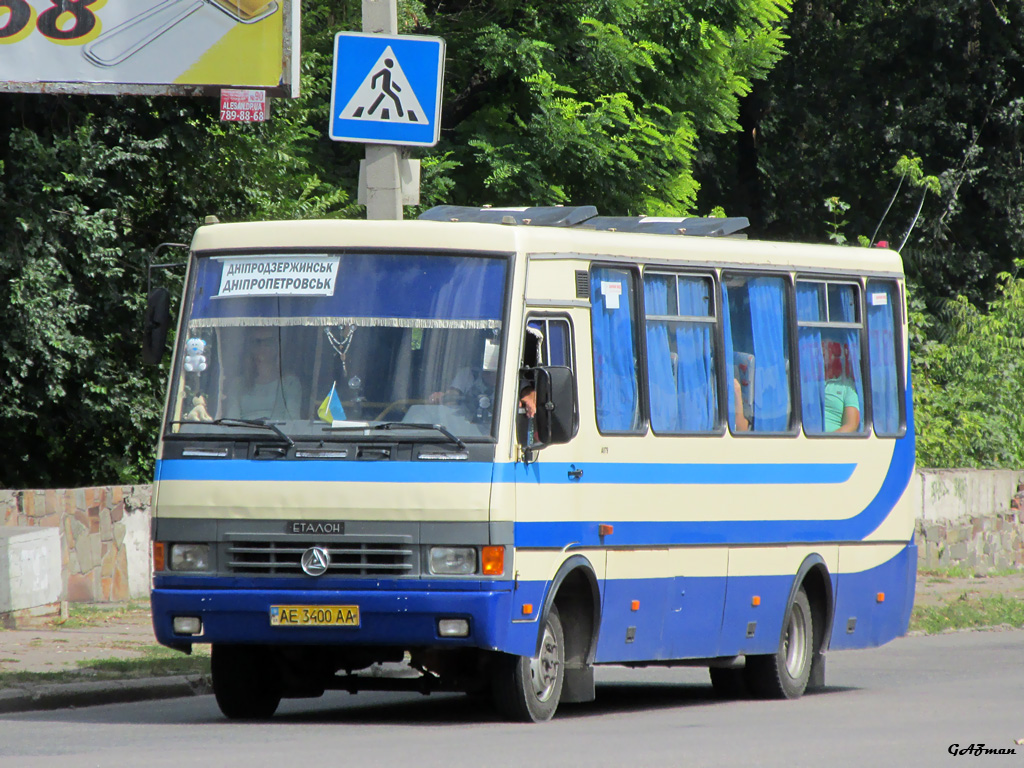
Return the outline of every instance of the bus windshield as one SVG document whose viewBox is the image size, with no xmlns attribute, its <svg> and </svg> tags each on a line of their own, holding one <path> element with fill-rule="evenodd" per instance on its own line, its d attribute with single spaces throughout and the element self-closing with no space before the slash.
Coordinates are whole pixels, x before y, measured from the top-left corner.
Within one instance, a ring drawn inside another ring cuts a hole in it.
<svg viewBox="0 0 1024 768">
<path fill-rule="evenodd" d="M 289 437 L 313 436 L 317 439 L 346 439 L 353 422 L 439 425 L 458 438 L 493 437 L 497 370 L 501 352 L 507 266 L 506 259 L 451 254 L 363 253 L 248 253 L 244 255 L 198 255 L 192 267 L 188 306 L 176 363 L 167 433 L 220 434 L 250 430 L 266 421 Z M 390 439 L 415 436 L 415 430 L 389 430 Z"/>
</svg>

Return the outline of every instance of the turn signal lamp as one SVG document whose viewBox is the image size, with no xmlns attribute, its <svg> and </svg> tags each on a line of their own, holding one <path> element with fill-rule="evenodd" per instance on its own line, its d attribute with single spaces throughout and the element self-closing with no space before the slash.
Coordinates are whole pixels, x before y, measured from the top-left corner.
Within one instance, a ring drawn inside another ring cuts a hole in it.
<svg viewBox="0 0 1024 768">
<path fill-rule="evenodd" d="M 165 543 L 157 541 L 153 545 L 153 565 L 154 571 L 163 571 L 165 568 Z"/>
<path fill-rule="evenodd" d="M 881 603 L 885 601 L 885 593 L 883 592 L 879 592 L 876 596 L 876 602 Z"/>
<path fill-rule="evenodd" d="M 504 546 L 483 546 L 481 553 L 482 571 L 484 575 L 490 575 L 496 576 L 504 574 Z"/>
</svg>

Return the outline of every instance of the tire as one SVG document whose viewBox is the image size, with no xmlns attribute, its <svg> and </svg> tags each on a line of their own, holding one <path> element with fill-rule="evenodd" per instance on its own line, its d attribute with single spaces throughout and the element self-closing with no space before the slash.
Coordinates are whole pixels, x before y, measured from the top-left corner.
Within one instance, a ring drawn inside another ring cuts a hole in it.
<svg viewBox="0 0 1024 768">
<path fill-rule="evenodd" d="M 794 699 L 799 698 L 807 688 L 815 646 L 815 628 L 808 598 L 802 586 L 787 611 L 784 619 L 782 636 L 779 649 L 775 654 L 752 656 L 747 657 L 744 677 L 747 684 L 755 695 L 761 698 Z"/>
<path fill-rule="evenodd" d="M 233 646 L 214 644 L 211 650 L 211 667 L 214 695 L 221 711 L 228 719 L 266 719 L 274 714 L 282 698 L 277 667 L 271 654 L 263 648 L 244 646 Z"/>
<path fill-rule="evenodd" d="M 552 607 L 541 630 L 542 639 L 538 653 L 534 658 L 504 655 L 498 658 L 492 682 L 492 695 L 495 706 L 502 715 L 511 720 L 521 722 L 545 722 L 552 718 L 558 706 L 564 681 L 565 646 L 563 629 L 556 609 Z"/>
<path fill-rule="evenodd" d="M 728 699 L 739 699 L 748 697 L 750 693 L 745 678 L 745 668 L 723 668 L 709 667 L 711 683 L 715 693 L 719 698 Z"/>
</svg>

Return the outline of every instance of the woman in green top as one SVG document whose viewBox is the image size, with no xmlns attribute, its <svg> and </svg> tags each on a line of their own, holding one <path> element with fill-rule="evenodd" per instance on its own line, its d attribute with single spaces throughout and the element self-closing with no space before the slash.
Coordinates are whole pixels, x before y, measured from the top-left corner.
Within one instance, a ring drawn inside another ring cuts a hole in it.
<svg viewBox="0 0 1024 768">
<path fill-rule="evenodd" d="M 826 341 L 822 344 L 825 362 L 824 413 L 824 432 L 850 433 L 858 431 L 860 423 L 859 398 L 853 381 L 844 374 L 847 367 L 842 348 L 839 343 Z"/>
</svg>

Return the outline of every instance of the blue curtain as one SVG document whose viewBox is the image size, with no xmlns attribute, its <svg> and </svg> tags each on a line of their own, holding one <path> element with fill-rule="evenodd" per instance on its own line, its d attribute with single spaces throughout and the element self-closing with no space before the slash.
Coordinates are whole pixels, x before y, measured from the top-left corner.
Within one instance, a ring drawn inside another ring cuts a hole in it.
<svg viewBox="0 0 1024 768">
<path fill-rule="evenodd" d="M 859 329 L 840 330 L 839 339 L 849 351 L 849 365 L 844 372 L 844 376 L 851 377 L 854 383 L 860 405 L 861 421 L 857 431 L 865 430 L 864 418 L 864 395 L 861 365 L 860 336 Z M 830 317 L 831 321 L 848 322 L 856 322 L 857 318 L 856 306 L 857 292 L 855 286 L 849 285 L 832 286 L 830 288 Z"/>
<path fill-rule="evenodd" d="M 638 428 L 638 390 L 633 328 L 634 313 L 631 272 L 595 267 L 591 277 L 591 306 L 597 426 L 603 431 L 629 431 Z M 609 298 L 602 290 L 602 283 L 618 284 L 621 288 L 617 308 L 609 306 Z"/>
<path fill-rule="evenodd" d="M 750 304 L 755 372 L 753 416 L 755 429 L 759 432 L 786 431 L 789 420 L 789 398 L 785 328 L 787 320 L 785 306 L 784 281 L 777 278 L 754 278 L 747 283 Z"/>
<path fill-rule="evenodd" d="M 809 433 L 824 433 L 824 363 L 821 345 L 821 333 L 819 328 L 800 327 L 798 335 L 802 416 L 805 431 Z M 797 320 L 814 322 L 824 320 L 821 316 L 819 299 L 821 284 L 797 282 Z"/>
<path fill-rule="evenodd" d="M 710 431 L 716 427 L 717 396 L 710 324 L 687 322 L 678 324 L 675 334 L 678 359 L 678 375 L 677 379 L 681 426 L 683 431 Z M 710 287 L 707 279 L 679 277 L 679 314 L 699 317 L 709 317 Z"/>
<path fill-rule="evenodd" d="M 736 398 L 733 383 L 735 377 L 734 364 L 734 347 L 732 334 L 731 313 L 729 299 L 729 289 L 723 279 L 722 286 L 723 297 L 722 306 L 722 320 L 724 331 L 724 363 L 727 398 L 727 417 L 732 430 L 736 429 Z"/>
<path fill-rule="evenodd" d="M 646 329 L 647 337 L 648 372 L 652 428 L 658 432 L 677 432 L 682 430 L 676 387 L 676 381 L 671 358 L 668 323 L 660 320 L 648 320 Z M 645 308 L 647 315 L 667 315 L 669 311 L 668 293 L 675 290 L 675 277 L 656 275 L 645 275 L 644 284 Z"/>
<path fill-rule="evenodd" d="M 896 362 L 895 302 L 898 295 L 892 284 L 872 281 L 868 283 L 868 307 L 867 311 L 873 416 L 875 432 L 881 434 L 897 434 L 899 427 L 899 408 L 898 373 Z"/>
</svg>

